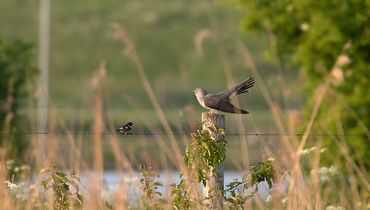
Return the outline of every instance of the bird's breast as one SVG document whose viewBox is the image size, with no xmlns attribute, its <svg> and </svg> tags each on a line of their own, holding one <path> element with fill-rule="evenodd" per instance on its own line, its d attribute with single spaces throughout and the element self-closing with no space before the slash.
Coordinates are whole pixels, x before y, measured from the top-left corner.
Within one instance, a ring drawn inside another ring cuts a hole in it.
<svg viewBox="0 0 370 210">
<path fill-rule="evenodd" d="M 204 97 L 197 96 L 197 99 L 201 106 L 205 108 L 209 108 L 205 105 L 204 101 Z"/>
</svg>

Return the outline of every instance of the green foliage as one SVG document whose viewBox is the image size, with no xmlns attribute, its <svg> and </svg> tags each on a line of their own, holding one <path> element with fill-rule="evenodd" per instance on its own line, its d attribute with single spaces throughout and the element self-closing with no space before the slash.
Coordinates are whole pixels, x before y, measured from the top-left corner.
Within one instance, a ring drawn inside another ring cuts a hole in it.
<svg viewBox="0 0 370 210">
<path fill-rule="evenodd" d="M 273 186 L 273 182 L 275 177 L 275 171 L 273 167 L 273 160 L 269 160 L 261 162 L 256 166 L 251 166 L 250 172 L 244 175 L 241 181 L 235 179 L 230 183 L 226 185 L 226 189 L 224 190 L 224 194 L 230 194 L 224 198 L 229 205 L 229 209 L 244 209 L 244 205 L 246 201 L 254 196 L 258 189 L 258 184 L 261 182 L 266 181 L 270 190 Z"/>
<path fill-rule="evenodd" d="M 154 172 L 150 167 L 146 167 L 143 165 L 141 165 L 140 168 L 142 178 L 140 180 L 141 185 L 141 189 L 144 195 L 140 198 L 142 206 L 146 209 L 165 209 L 164 206 L 170 204 L 166 199 L 162 198 L 162 194 L 158 191 L 158 187 L 162 187 L 163 185 L 161 182 L 155 181 L 155 178 L 160 176 Z M 170 184 L 171 190 L 172 205 L 173 209 L 180 210 L 184 210 L 189 209 L 195 205 L 195 199 L 190 197 L 190 190 L 186 183 L 184 178 L 182 174 L 180 174 L 180 181 L 178 185 L 174 183 Z"/>
<path fill-rule="evenodd" d="M 365 132 L 370 126 L 370 61 L 369 57 L 370 47 L 370 29 L 369 25 L 370 9 L 369 1 L 346 0 L 342 1 L 335 0 L 331 1 L 302 0 L 286 1 L 264 1 L 240 0 L 246 7 L 245 27 L 252 29 L 266 29 L 276 37 L 276 43 L 272 43 L 274 53 L 281 59 L 283 64 L 289 64 L 302 69 L 306 79 L 306 86 L 310 94 L 331 74 L 333 81 L 320 109 L 317 119 L 316 129 L 325 131 L 329 130 L 334 133 L 341 132 L 342 127 L 345 133 L 354 133 Z M 351 157 L 357 162 L 370 168 L 370 145 L 367 137 L 356 139 L 347 138 L 347 143 L 349 147 Z M 325 146 L 335 154 L 338 149 L 334 143 L 333 139 L 325 139 Z M 312 97 L 310 103 L 315 99 Z"/>
<path fill-rule="evenodd" d="M 171 184 L 171 194 L 173 202 L 173 208 L 176 210 L 187 210 L 192 208 L 193 207 L 194 207 L 195 202 L 193 198 L 191 198 L 190 194 L 189 190 L 190 191 L 189 187 L 186 184 L 184 178 L 182 174 L 180 174 L 180 183 L 178 184 L 174 184 L 176 183 Z"/>
<path fill-rule="evenodd" d="M 202 182 L 205 187 L 207 186 L 206 177 L 208 173 L 215 173 L 215 167 L 219 164 L 223 163 L 226 157 L 225 152 L 226 140 L 224 140 L 224 130 L 213 126 L 208 128 L 210 130 L 198 130 L 192 134 L 192 141 L 187 147 L 184 161 L 187 166 L 197 170 L 198 177 L 198 182 Z M 249 172 L 243 177 L 241 181 L 237 179 L 227 185 L 225 190 L 213 189 L 218 192 L 212 192 L 210 197 L 204 199 L 210 199 L 218 193 L 224 196 L 226 201 L 229 205 L 229 209 L 242 209 L 246 201 L 254 196 L 258 189 L 258 183 L 265 181 L 268 183 L 268 187 L 271 188 L 274 178 L 273 160 L 268 160 L 264 162 L 260 162 L 258 166 L 252 166 Z M 153 208 L 158 209 L 166 202 L 159 202 L 155 200 L 161 200 L 157 197 L 162 195 L 157 191 L 157 187 L 163 185 L 155 181 L 154 177 L 158 176 L 150 168 L 140 167 L 143 178 L 140 180 L 144 194 L 142 199 L 144 203 L 144 207 L 147 209 Z M 190 209 L 197 206 L 197 204 L 202 205 L 202 201 L 196 202 L 199 198 L 193 198 L 182 174 L 180 174 L 180 184 L 171 184 L 171 189 L 172 205 L 174 209 Z M 252 193 L 247 191 L 252 188 Z"/>
<path fill-rule="evenodd" d="M 261 162 L 256 166 L 251 166 L 250 171 L 245 174 L 240 181 L 237 179 L 226 185 L 226 189 L 220 192 L 224 197 L 226 206 L 230 209 L 243 209 L 246 201 L 254 196 L 258 189 L 258 184 L 262 182 L 266 181 L 270 190 L 273 186 L 273 182 L 275 178 L 275 171 L 273 165 L 273 160 L 269 160 Z M 142 186 L 141 187 L 144 194 L 141 200 L 145 209 L 164 209 L 168 203 L 156 189 L 163 184 L 159 182 L 155 182 L 155 177 L 158 177 L 158 174 L 154 173 L 151 169 L 141 166 L 140 169 L 143 177 L 140 181 Z M 180 174 L 180 181 L 178 185 L 174 183 L 170 184 L 171 188 L 172 208 L 178 210 L 183 210 L 195 208 L 203 205 L 201 199 L 193 197 L 191 190 L 187 184 L 182 174 Z M 211 199 L 209 197 L 203 199 Z"/>
<path fill-rule="evenodd" d="M 56 166 L 50 166 L 50 167 L 42 169 L 39 174 L 45 173 L 49 174 L 43 179 L 41 183 L 45 190 L 47 191 L 50 189 L 52 189 L 54 197 L 54 209 L 62 210 L 67 209 L 71 209 L 72 205 L 77 208 L 82 206 L 83 197 L 79 193 L 79 186 L 78 184 L 80 181 L 79 177 L 73 172 L 69 175 L 61 171 L 56 171 Z"/>
<path fill-rule="evenodd" d="M 19 160 L 22 156 L 27 146 L 27 142 L 24 136 L 17 131 L 21 130 L 22 126 L 26 126 L 27 122 L 24 116 L 19 113 L 19 104 L 23 101 L 27 100 L 28 93 L 27 88 L 27 83 L 30 84 L 30 77 L 36 72 L 32 62 L 33 58 L 32 47 L 33 46 L 20 40 L 16 40 L 11 42 L 5 42 L 0 39 L 0 117 L 0 130 L 4 130 L 5 133 L 0 140 L 0 146 L 7 146 L 7 156 L 10 158 Z"/>
<path fill-rule="evenodd" d="M 258 191 L 258 183 L 265 181 L 267 182 L 269 189 L 270 187 L 271 189 L 274 178 L 274 170 L 272 164 L 273 161 L 269 160 L 268 161 L 262 162 L 260 162 L 258 166 L 251 166 L 251 183 L 256 186 L 256 187 Z"/>
<path fill-rule="evenodd" d="M 107 208 L 108 209 L 115 209 L 113 204 L 107 201 L 106 200 L 105 205 Z"/>
<path fill-rule="evenodd" d="M 227 141 L 220 137 L 224 135 L 224 130 L 214 127 L 210 127 L 211 132 L 204 130 L 198 130 L 191 134 L 192 138 L 191 144 L 186 147 L 186 153 L 184 157 L 185 164 L 188 166 L 193 166 L 197 170 L 199 182 L 202 182 L 205 187 L 206 183 L 206 176 L 208 172 L 214 173 L 216 165 L 223 163 L 226 157 L 226 150 L 225 148 Z"/>
<path fill-rule="evenodd" d="M 163 184 L 155 180 L 156 177 L 159 177 L 159 174 L 155 173 L 151 168 L 152 167 L 147 167 L 143 165 L 140 165 L 140 170 L 142 178 L 140 180 L 141 186 L 141 190 L 142 190 L 144 194 L 142 198 L 141 199 L 143 205 L 145 209 L 159 209 L 161 203 L 164 201 L 157 198 L 163 195 L 158 191 L 158 187 L 162 187 L 164 185 Z"/>
</svg>

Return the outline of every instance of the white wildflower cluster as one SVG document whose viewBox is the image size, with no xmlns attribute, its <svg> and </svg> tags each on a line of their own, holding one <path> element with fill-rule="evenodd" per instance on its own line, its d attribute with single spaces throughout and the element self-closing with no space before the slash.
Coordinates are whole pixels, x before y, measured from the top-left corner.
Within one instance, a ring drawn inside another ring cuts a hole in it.
<svg viewBox="0 0 370 210">
<path fill-rule="evenodd" d="M 310 26 L 309 23 L 305 22 L 301 23 L 299 27 L 300 27 L 301 31 L 305 32 L 309 30 Z"/>
<path fill-rule="evenodd" d="M 314 170 L 310 172 L 313 174 L 319 174 L 321 183 L 324 183 L 330 180 L 330 178 L 337 175 L 338 174 L 338 170 L 337 167 L 333 166 L 328 167 L 330 168 L 326 167 L 322 167 L 317 170 Z"/>
<path fill-rule="evenodd" d="M 29 187 L 26 186 L 28 185 L 22 182 L 17 184 L 17 183 L 12 182 L 8 181 L 3 182 L 6 184 L 10 192 L 10 194 L 14 199 L 25 200 L 28 198 L 29 194 Z"/>
<path fill-rule="evenodd" d="M 267 203 L 270 203 L 272 200 L 272 196 L 270 193 L 265 199 L 266 204 Z"/>
<path fill-rule="evenodd" d="M 20 173 L 25 171 L 29 171 L 30 170 L 30 166 L 26 165 L 17 166 L 17 165 L 14 160 L 10 159 L 11 160 L 7 160 L 6 163 L 7 170 L 11 170 L 15 172 L 16 173 Z"/>
<path fill-rule="evenodd" d="M 270 194 L 265 198 L 265 202 L 268 203 L 272 202 L 273 198 L 271 194 Z M 286 204 L 287 200 L 288 202 L 288 197 L 285 197 L 281 199 L 281 202 L 284 204 Z"/>
<path fill-rule="evenodd" d="M 311 153 L 316 150 L 316 147 L 310 147 L 312 148 L 308 148 L 301 151 L 300 155 L 303 156 L 307 155 Z"/>
<path fill-rule="evenodd" d="M 284 205 L 288 200 L 288 197 L 284 197 L 281 201 Z"/>
<path fill-rule="evenodd" d="M 343 207 L 339 206 L 334 206 L 330 205 L 328 206 L 327 206 L 325 210 L 345 210 Z"/>
<path fill-rule="evenodd" d="M 303 156 L 307 155 L 317 150 L 317 147 L 313 146 L 313 147 L 305 149 L 301 151 L 300 155 Z M 322 153 L 326 151 L 328 149 L 326 148 L 322 148 L 321 150 L 320 148 L 320 153 Z"/>
<path fill-rule="evenodd" d="M 5 184 L 7 184 L 7 187 L 11 190 L 9 191 L 14 192 L 18 191 L 19 187 L 18 185 L 14 183 L 9 181 L 5 181 Z"/>
<path fill-rule="evenodd" d="M 11 196 L 15 199 L 17 199 L 26 200 L 29 195 L 30 189 L 29 184 L 28 184 L 24 182 L 14 182 L 14 176 L 13 177 L 11 181 L 6 181 L 4 182 L 9 190 Z M 26 165 L 21 165 L 17 164 L 14 160 L 10 159 L 6 161 L 6 166 L 8 171 L 9 171 L 14 175 L 21 175 L 22 174 L 30 171 L 30 166 Z"/>
</svg>

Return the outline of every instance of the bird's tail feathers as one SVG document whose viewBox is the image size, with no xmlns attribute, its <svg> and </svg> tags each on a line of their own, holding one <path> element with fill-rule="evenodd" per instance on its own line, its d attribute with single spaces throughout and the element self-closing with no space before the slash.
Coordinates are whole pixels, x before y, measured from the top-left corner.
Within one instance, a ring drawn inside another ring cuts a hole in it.
<svg viewBox="0 0 370 210">
<path fill-rule="evenodd" d="M 238 114 L 249 114 L 249 111 L 248 111 L 234 107 L 233 109 L 233 113 Z"/>
<path fill-rule="evenodd" d="M 240 94 L 249 92 L 249 90 L 248 89 L 254 86 L 255 82 L 254 77 L 250 77 L 250 78 L 238 86 L 236 90 L 236 94 L 238 95 Z"/>
<path fill-rule="evenodd" d="M 249 114 L 249 112 L 245 110 L 242 110 L 241 108 L 240 113 L 243 114 Z"/>
</svg>

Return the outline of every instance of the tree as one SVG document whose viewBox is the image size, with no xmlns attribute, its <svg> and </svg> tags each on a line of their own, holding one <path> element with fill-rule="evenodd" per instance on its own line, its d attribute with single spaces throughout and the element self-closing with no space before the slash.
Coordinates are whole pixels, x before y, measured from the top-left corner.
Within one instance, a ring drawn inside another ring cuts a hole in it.
<svg viewBox="0 0 370 210">
<path fill-rule="evenodd" d="M 288 64 L 290 68 L 301 69 L 306 77 L 306 90 L 311 94 L 317 86 L 324 83 L 326 78 L 331 77 L 332 81 L 320 108 L 320 111 L 315 122 L 315 129 L 327 132 L 339 133 L 343 131 L 347 133 L 368 133 L 370 125 L 370 31 L 369 23 L 370 17 L 370 1 L 364 0 L 330 0 L 326 1 L 304 0 L 283 1 L 269 0 L 240 0 L 246 9 L 245 16 L 245 27 L 256 31 L 266 30 L 276 38 L 272 48 L 283 64 Z M 346 141 L 353 159 L 359 164 L 364 164 L 365 168 L 370 168 L 370 153 L 369 134 L 358 138 L 347 136 Z M 325 139 L 324 144 L 330 149 L 337 150 L 333 139 Z M 313 100 L 309 100 L 310 105 Z"/>
<path fill-rule="evenodd" d="M 0 129 L 2 132 L 0 143 L 1 147 L 5 147 L 6 155 L 9 158 L 20 160 L 27 146 L 27 141 L 24 135 L 20 132 L 22 127 L 27 126 L 26 119 L 20 112 L 20 104 L 26 102 L 28 94 L 27 85 L 28 81 L 34 73 L 35 69 L 32 64 L 32 45 L 19 40 L 8 42 L 0 41 L 0 118 Z"/>
</svg>

